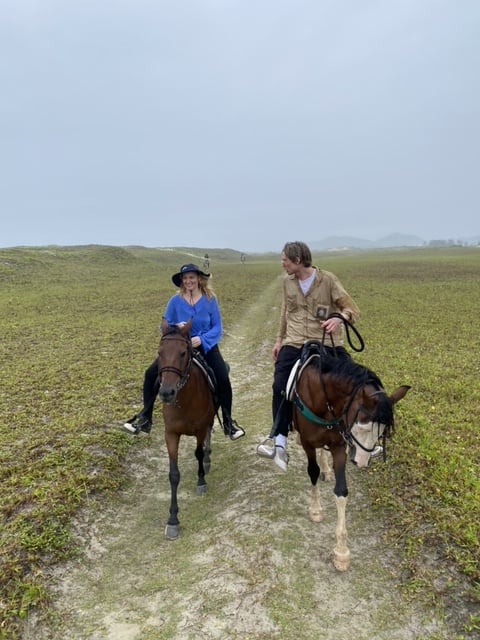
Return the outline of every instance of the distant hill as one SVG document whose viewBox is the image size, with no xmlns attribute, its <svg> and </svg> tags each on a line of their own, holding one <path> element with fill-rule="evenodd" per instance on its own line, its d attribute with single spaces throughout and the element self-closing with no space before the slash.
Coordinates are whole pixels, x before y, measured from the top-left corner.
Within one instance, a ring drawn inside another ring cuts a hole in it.
<svg viewBox="0 0 480 640">
<path fill-rule="evenodd" d="M 369 240 L 362 238 L 347 236 L 332 236 L 328 237 L 323 240 L 310 242 L 311 248 L 315 250 L 342 249 L 372 249 L 377 248 L 421 246 L 426 244 L 425 240 L 417 236 L 397 233 L 394 233 L 374 241 Z"/>
<path fill-rule="evenodd" d="M 369 249 L 393 248 L 408 247 L 431 246 L 464 245 L 476 245 L 480 244 L 480 236 L 476 236 L 468 238 L 440 239 L 435 239 L 427 240 L 415 235 L 397 233 L 393 233 L 373 241 L 367 239 L 348 236 L 330 236 L 322 240 L 314 241 L 310 241 L 309 246 L 314 250 L 324 250 Z"/>
</svg>

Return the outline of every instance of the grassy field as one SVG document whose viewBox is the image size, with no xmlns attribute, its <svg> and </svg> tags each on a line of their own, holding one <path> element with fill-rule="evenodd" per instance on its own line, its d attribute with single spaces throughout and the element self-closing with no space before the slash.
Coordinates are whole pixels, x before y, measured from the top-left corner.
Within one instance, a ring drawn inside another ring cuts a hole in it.
<svg viewBox="0 0 480 640">
<path fill-rule="evenodd" d="M 15 638 L 20 633 L 22 621 L 31 609 L 48 609 L 49 597 L 44 578 L 45 568 L 74 553 L 69 525 L 74 514 L 96 496 L 109 496 L 125 483 L 124 469 L 132 442 L 113 426 L 130 414 L 132 402 L 139 399 L 143 370 L 155 354 L 161 310 L 174 289 L 169 278 L 183 262 L 201 262 L 202 250 L 93 247 L 49 248 L 0 250 L 0 328 L 2 339 L 0 450 L 2 492 L 0 541 L 1 637 Z M 405 589 L 436 597 L 431 568 L 424 564 L 425 551 L 433 547 L 451 576 L 452 591 L 458 574 L 469 583 L 472 603 L 480 600 L 480 540 L 479 536 L 480 488 L 478 431 L 480 419 L 480 399 L 477 330 L 480 313 L 480 250 L 453 247 L 449 249 L 429 249 L 316 256 L 315 263 L 336 273 L 360 306 L 363 316 L 358 326 L 367 346 L 356 358 L 380 374 L 387 390 L 404 383 L 413 386 L 407 400 L 398 406 L 395 447 L 390 447 L 388 464 L 378 468 L 370 487 L 371 503 L 388 516 L 390 543 L 402 550 Z M 240 314 L 248 311 L 250 302 L 281 273 L 278 256 L 251 256 L 243 266 L 238 252 L 209 250 L 213 285 L 220 301 L 227 334 Z M 275 338 L 276 317 L 268 337 L 260 325 L 248 339 L 254 344 Z M 465 633 L 480 630 L 480 615 L 465 620 Z"/>
</svg>

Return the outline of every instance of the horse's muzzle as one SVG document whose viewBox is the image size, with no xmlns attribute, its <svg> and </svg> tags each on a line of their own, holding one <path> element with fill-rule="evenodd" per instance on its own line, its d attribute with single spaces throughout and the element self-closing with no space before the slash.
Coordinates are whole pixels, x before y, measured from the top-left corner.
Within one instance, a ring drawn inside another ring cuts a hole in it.
<svg viewBox="0 0 480 640">
<path fill-rule="evenodd" d="M 161 386 L 158 393 L 158 396 L 161 402 L 165 404 L 173 404 L 176 400 L 177 393 L 175 388 L 171 387 L 163 387 Z"/>
<path fill-rule="evenodd" d="M 357 447 L 354 445 L 349 447 L 349 451 L 348 456 L 349 460 L 356 466 L 360 468 L 365 468 L 369 466 L 371 458 L 370 454 L 362 451 L 361 450 L 357 452 Z"/>
</svg>

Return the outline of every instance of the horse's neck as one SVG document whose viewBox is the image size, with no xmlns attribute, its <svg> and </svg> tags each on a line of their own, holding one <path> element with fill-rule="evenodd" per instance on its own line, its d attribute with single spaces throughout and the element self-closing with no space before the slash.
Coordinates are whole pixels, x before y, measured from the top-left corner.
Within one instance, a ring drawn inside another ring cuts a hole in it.
<svg viewBox="0 0 480 640">
<path fill-rule="evenodd" d="M 340 415 L 344 407 L 346 401 L 352 391 L 352 384 L 347 380 L 333 374 L 324 374 L 322 378 L 323 380 L 323 388 L 325 400 L 333 409 L 336 414 Z"/>
</svg>

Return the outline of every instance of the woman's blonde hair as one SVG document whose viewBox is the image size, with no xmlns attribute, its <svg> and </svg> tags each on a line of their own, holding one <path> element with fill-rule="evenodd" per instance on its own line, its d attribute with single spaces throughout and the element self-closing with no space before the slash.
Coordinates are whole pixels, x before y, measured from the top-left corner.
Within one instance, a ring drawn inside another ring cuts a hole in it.
<svg viewBox="0 0 480 640">
<path fill-rule="evenodd" d="M 215 293 L 209 283 L 209 277 L 202 275 L 197 273 L 199 287 L 201 291 L 207 298 L 207 299 L 211 299 L 215 297 Z M 186 293 L 186 289 L 184 285 L 182 279 L 179 290 L 180 295 Z"/>
</svg>

